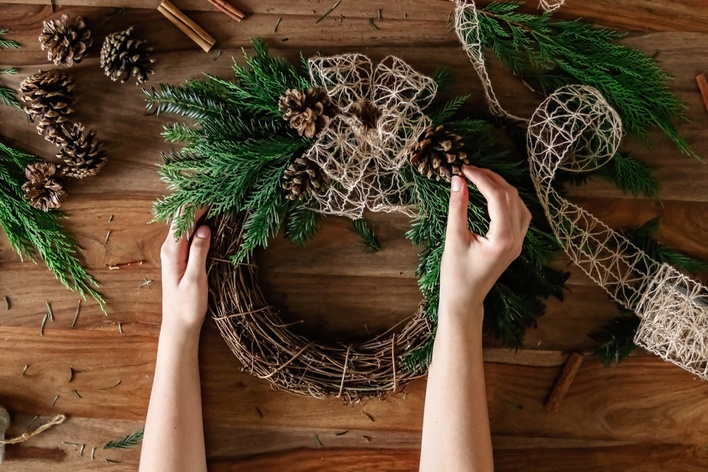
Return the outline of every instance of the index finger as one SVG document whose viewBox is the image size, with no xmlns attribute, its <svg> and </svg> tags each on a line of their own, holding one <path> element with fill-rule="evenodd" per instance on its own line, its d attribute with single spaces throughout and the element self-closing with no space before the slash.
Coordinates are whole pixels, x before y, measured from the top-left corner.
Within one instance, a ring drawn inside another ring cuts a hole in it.
<svg viewBox="0 0 708 472">
<path fill-rule="evenodd" d="M 486 199 L 490 218 L 490 228 L 486 236 L 488 239 L 498 234 L 502 234 L 513 231 L 513 226 L 508 208 L 508 202 L 506 196 L 506 187 L 493 179 L 485 172 L 481 169 L 469 166 L 463 166 L 462 170 L 465 176 L 476 186 L 479 191 Z"/>
<path fill-rule="evenodd" d="M 203 207 L 196 210 L 194 215 L 192 224 L 188 231 L 178 239 L 176 238 L 177 230 L 175 222 L 178 213 L 172 221 L 168 235 L 163 245 L 162 256 L 163 267 L 167 267 L 171 270 L 178 269 L 183 265 L 186 266 L 189 248 L 191 234 L 196 226 L 195 224 L 207 211 L 207 207 Z M 180 209 L 180 212 L 184 210 Z"/>
</svg>

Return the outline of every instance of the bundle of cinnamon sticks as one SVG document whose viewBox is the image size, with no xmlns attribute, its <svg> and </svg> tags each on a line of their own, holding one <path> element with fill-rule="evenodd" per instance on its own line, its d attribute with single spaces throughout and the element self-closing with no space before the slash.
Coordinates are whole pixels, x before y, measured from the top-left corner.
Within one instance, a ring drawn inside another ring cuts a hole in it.
<svg viewBox="0 0 708 472">
<path fill-rule="evenodd" d="M 168 0 L 163 0 L 158 9 L 164 16 L 201 47 L 206 53 L 215 45 L 215 39 L 184 14 Z"/>
<path fill-rule="evenodd" d="M 208 0 L 211 4 L 215 6 L 230 17 L 240 22 L 241 20 L 245 18 L 245 14 L 224 0 Z"/>
</svg>

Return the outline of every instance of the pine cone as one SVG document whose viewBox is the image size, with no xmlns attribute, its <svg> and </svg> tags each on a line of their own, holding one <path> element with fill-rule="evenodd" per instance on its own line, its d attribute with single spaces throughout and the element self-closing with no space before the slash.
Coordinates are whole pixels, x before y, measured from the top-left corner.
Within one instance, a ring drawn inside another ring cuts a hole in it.
<svg viewBox="0 0 708 472">
<path fill-rule="evenodd" d="M 289 191 L 287 198 L 291 200 L 302 199 L 310 192 L 324 187 L 329 181 L 322 171 L 319 165 L 313 161 L 301 155 L 285 170 L 283 178 L 283 188 Z"/>
<path fill-rule="evenodd" d="M 43 31 L 39 38 L 42 50 L 47 50 L 48 59 L 56 65 L 63 65 L 69 68 L 82 60 L 93 41 L 90 30 L 88 30 L 84 21 L 80 16 L 71 21 L 67 15 L 62 15 L 61 19 L 45 21 Z"/>
<path fill-rule="evenodd" d="M 443 126 L 429 126 L 419 137 L 412 149 L 410 155 L 411 164 L 416 165 L 420 173 L 430 178 L 435 174 L 439 174 L 435 178 L 439 181 L 441 177 L 450 180 L 454 174 L 462 175 L 461 166 L 469 163 L 466 153 L 462 151 L 463 144 L 462 137 L 444 130 Z"/>
<path fill-rule="evenodd" d="M 137 84 L 148 81 L 148 74 L 154 74 L 151 64 L 155 61 L 147 58 L 148 53 L 153 49 L 146 46 L 145 40 L 137 40 L 129 38 L 134 28 L 131 27 L 124 31 L 114 33 L 106 37 L 101 50 L 100 59 L 100 64 L 106 75 L 114 81 L 119 80 L 123 83 L 132 76 L 136 77 Z"/>
<path fill-rule="evenodd" d="M 106 152 L 100 148 L 102 143 L 95 138 L 96 132 L 93 130 L 87 133 L 84 126 L 80 123 L 75 123 L 72 128 L 64 127 L 63 132 L 65 137 L 63 146 L 57 156 L 63 160 L 66 165 L 62 167 L 62 173 L 65 177 L 81 179 L 97 175 L 106 162 Z"/>
<path fill-rule="evenodd" d="M 40 135 L 44 135 L 46 139 L 55 144 L 60 145 L 63 138 L 61 130 L 62 124 L 68 121 L 67 116 L 73 112 L 74 98 L 71 92 L 75 85 L 71 76 L 62 71 L 55 69 L 41 72 L 27 78 L 21 83 L 20 90 L 23 95 L 24 109 L 31 119 L 37 123 L 37 129 Z"/>
<path fill-rule="evenodd" d="M 29 201 L 30 205 L 45 212 L 51 209 L 59 208 L 67 196 L 67 192 L 59 175 L 59 169 L 54 164 L 45 162 L 38 162 L 27 167 L 25 173 L 28 181 L 21 186 L 25 194 L 25 198 Z"/>
<path fill-rule="evenodd" d="M 280 97 L 279 104 L 279 109 L 283 113 L 283 119 L 290 122 L 290 126 L 298 131 L 298 135 L 313 138 L 320 135 L 322 131 L 327 128 L 332 120 L 338 114 L 338 108 L 330 99 L 325 90 L 315 87 L 304 92 L 293 89 L 288 89 L 284 96 Z"/>
<path fill-rule="evenodd" d="M 381 110 L 377 107 L 368 99 L 363 99 L 351 105 L 350 112 L 357 117 L 363 126 L 364 132 L 376 128 L 378 120 L 382 114 Z"/>
</svg>

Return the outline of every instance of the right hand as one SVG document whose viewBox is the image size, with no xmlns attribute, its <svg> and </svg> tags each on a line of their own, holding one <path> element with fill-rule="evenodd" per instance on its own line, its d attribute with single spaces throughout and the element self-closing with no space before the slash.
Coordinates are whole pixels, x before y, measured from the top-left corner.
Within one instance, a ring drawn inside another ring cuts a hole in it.
<svg viewBox="0 0 708 472">
<path fill-rule="evenodd" d="M 515 258 L 520 255 L 524 238 L 531 220 L 531 214 L 518 195 L 518 191 L 501 177 L 490 170 L 463 165 L 464 176 L 475 185 L 487 201 L 490 218 L 490 229 L 484 237 L 469 231 L 467 223 L 468 199 L 468 191 L 465 179 L 459 176 L 453 176 L 445 244 L 441 267 L 439 316 L 465 316 L 469 313 L 483 313 L 482 306 L 483 300 L 498 278 Z"/>
</svg>

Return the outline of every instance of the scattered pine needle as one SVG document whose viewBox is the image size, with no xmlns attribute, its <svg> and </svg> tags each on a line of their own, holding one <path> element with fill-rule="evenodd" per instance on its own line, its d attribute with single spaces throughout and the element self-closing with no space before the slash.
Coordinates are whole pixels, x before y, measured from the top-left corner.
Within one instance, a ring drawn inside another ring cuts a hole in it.
<svg viewBox="0 0 708 472">
<path fill-rule="evenodd" d="M 362 410 L 362 413 L 373 422 L 375 422 L 374 417 L 370 414 Z"/>
<path fill-rule="evenodd" d="M 82 444 L 79 453 L 80 451 L 80 456 L 83 456 L 83 453 L 85 449 L 85 444 Z"/>
<path fill-rule="evenodd" d="M 258 407 L 255 407 L 255 408 L 259 415 L 262 420 L 264 417 L 263 413 L 261 411 Z"/>
<path fill-rule="evenodd" d="M 49 316 L 48 314 L 45 314 L 41 324 L 40 331 L 40 336 L 43 336 L 44 334 L 44 328 L 47 320 Z"/>
<path fill-rule="evenodd" d="M 105 459 L 106 463 L 120 464 L 122 462 L 118 461 L 109 459 Z"/>
<path fill-rule="evenodd" d="M 114 388 L 121 384 L 121 380 L 118 380 L 115 384 L 109 387 L 105 387 L 100 389 L 101 390 L 109 390 Z"/>
<path fill-rule="evenodd" d="M 278 19 L 273 31 L 273 33 L 277 33 L 278 26 L 280 25 L 282 18 L 282 17 Z"/>
<path fill-rule="evenodd" d="M 223 52 L 224 51 L 218 51 L 214 59 L 213 60 L 215 61 L 220 57 Z"/>
<path fill-rule="evenodd" d="M 92 448 L 91 455 L 91 460 L 94 460 L 95 452 L 96 448 L 94 448 L 96 447 Z"/>
<path fill-rule="evenodd" d="M 377 10 L 377 20 L 381 20 L 381 10 L 379 10 L 381 9 Z"/>
<path fill-rule="evenodd" d="M 77 320 L 78 320 L 81 308 L 81 300 L 79 300 L 77 306 L 76 313 L 71 325 L 72 328 L 75 327 Z"/>
<path fill-rule="evenodd" d="M 109 230 L 107 233 L 105 240 L 105 245 L 107 245 L 112 231 Z"/>
<path fill-rule="evenodd" d="M 371 442 L 371 439 L 373 439 L 369 436 L 362 436 L 363 439 L 367 442 Z"/>
<path fill-rule="evenodd" d="M 337 8 L 337 7 L 341 2 L 343 0 L 338 0 L 335 4 L 320 17 L 315 23 L 316 24 L 318 23 L 324 19 L 331 14 L 333 10 Z"/>
<path fill-rule="evenodd" d="M 9 298 L 6 296 L 3 297 L 6 305 L 6 310 L 10 310 L 11 306 L 11 304 Z"/>
<path fill-rule="evenodd" d="M 60 395 L 56 395 L 54 399 L 51 404 L 51 406 L 55 406 L 56 403 Z"/>
<path fill-rule="evenodd" d="M 26 429 L 28 429 L 29 431 L 30 426 L 40 417 L 36 416 L 29 421 L 26 427 Z"/>
<path fill-rule="evenodd" d="M 27 365 L 25 365 L 23 370 L 21 374 L 20 375 L 20 376 L 24 376 L 30 366 L 29 364 Z"/>
<path fill-rule="evenodd" d="M 112 222 L 112 221 L 114 217 L 114 215 L 110 215 L 108 221 L 108 222 Z"/>
<path fill-rule="evenodd" d="M 338 432 L 340 433 L 335 433 L 335 436 L 341 436 L 345 435 L 350 431 L 346 430 L 348 431 Z"/>
<path fill-rule="evenodd" d="M 319 436 L 318 434 L 314 434 L 314 438 L 316 446 L 320 448 L 324 446 L 323 445 L 319 438 Z"/>
<path fill-rule="evenodd" d="M 143 287 L 152 283 L 154 281 L 152 280 L 144 279 L 144 282 L 139 285 L 138 288 L 139 289 Z"/>
<path fill-rule="evenodd" d="M 76 391 L 78 390 L 72 390 L 73 395 L 74 394 L 76 398 L 80 399 L 82 398 L 80 394 Z"/>
<path fill-rule="evenodd" d="M 120 321 L 118 324 L 119 333 L 122 334 L 123 334 L 122 324 Z"/>
<path fill-rule="evenodd" d="M 49 302 L 47 300 L 46 304 L 50 321 L 54 322 L 54 316 L 53 311 Z"/>
<path fill-rule="evenodd" d="M 379 28 L 374 21 L 374 19 L 372 18 L 368 18 L 370 26 L 375 30 L 379 30 Z"/>
</svg>

